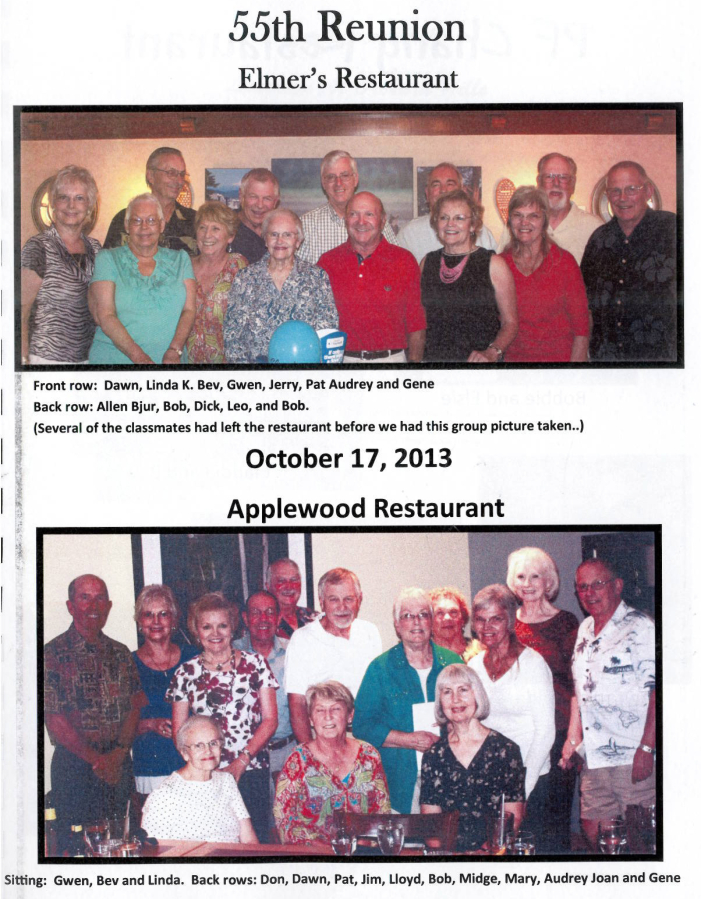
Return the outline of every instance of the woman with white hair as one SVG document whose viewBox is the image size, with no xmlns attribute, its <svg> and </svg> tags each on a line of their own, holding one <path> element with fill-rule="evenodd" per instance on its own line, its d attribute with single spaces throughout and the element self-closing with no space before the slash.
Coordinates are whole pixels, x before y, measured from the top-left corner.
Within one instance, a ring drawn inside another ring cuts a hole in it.
<svg viewBox="0 0 701 899">
<path fill-rule="evenodd" d="M 218 769 L 224 739 L 218 723 L 209 716 L 196 715 L 188 719 L 176 734 L 176 746 L 186 763 L 184 767 L 170 775 L 147 799 L 143 809 L 142 826 L 149 836 L 161 840 L 199 840 L 224 843 L 258 843 L 249 815 L 238 788 L 235 777 Z"/>
<path fill-rule="evenodd" d="M 90 364 L 178 364 L 187 360 L 185 344 L 194 322 L 196 306 L 196 284 L 190 259 L 184 250 L 172 250 L 159 246 L 159 240 L 165 228 L 165 218 L 159 199 L 147 192 L 131 199 L 124 217 L 128 243 L 98 254 L 88 296 L 90 310 L 98 326 L 89 355 Z"/>
<path fill-rule="evenodd" d="M 454 664 L 442 669 L 436 681 L 435 715 L 437 723 L 446 727 L 443 736 L 424 754 L 422 762 L 420 807 L 422 813 L 460 812 L 458 842 L 458 850 L 479 849 L 486 840 L 485 819 L 487 813 L 503 810 L 514 814 L 515 828 L 518 829 L 524 810 L 524 786 L 525 772 L 518 744 L 482 724 L 490 710 L 489 700 L 478 675 L 466 665 Z"/>
<path fill-rule="evenodd" d="M 224 326 L 224 341 L 226 360 L 231 363 L 251 364 L 268 361 L 268 345 L 275 330 L 288 320 L 303 321 L 316 330 L 338 327 L 338 316 L 328 276 L 321 268 L 295 258 L 304 238 L 304 231 L 299 217 L 290 209 L 278 208 L 269 212 L 262 221 L 262 236 L 268 249 L 262 259 L 246 268 L 234 279 L 229 296 Z"/>
<path fill-rule="evenodd" d="M 23 364 L 77 364 L 86 362 L 95 328 L 88 306 L 88 289 L 100 243 L 87 235 L 93 223 L 99 193 L 93 177 L 87 169 L 69 164 L 57 173 L 49 188 L 49 213 L 52 224 L 48 229 L 28 240 L 21 252 L 21 349 Z"/>
<path fill-rule="evenodd" d="M 520 643 L 538 652 L 549 666 L 552 674 L 555 699 L 555 739 L 551 752 L 551 769 L 549 779 L 549 794 L 546 800 L 545 823 L 544 827 L 551 852 L 569 852 L 569 822 L 576 777 L 575 768 L 562 769 L 558 765 L 567 736 L 572 698 L 574 692 L 571 665 L 579 624 L 575 615 L 568 611 L 558 609 L 552 604 L 558 595 L 560 581 L 557 566 L 549 554 L 538 547 L 524 547 L 509 554 L 507 565 L 507 584 L 521 603 L 516 614 L 515 633 Z"/>
<path fill-rule="evenodd" d="M 432 642 L 432 606 L 428 595 L 420 588 L 405 588 L 395 599 L 393 611 L 395 629 L 400 642 L 371 662 L 367 669 L 356 698 L 356 712 L 353 729 L 354 735 L 374 745 L 380 752 L 388 783 L 392 808 L 396 812 L 406 814 L 419 812 L 419 794 L 417 752 L 426 752 L 439 738 L 432 726 L 434 717 L 420 713 L 428 711 L 420 707 L 434 703 L 436 680 L 440 671 L 449 664 L 462 662 L 459 655 Z"/>
</svg>

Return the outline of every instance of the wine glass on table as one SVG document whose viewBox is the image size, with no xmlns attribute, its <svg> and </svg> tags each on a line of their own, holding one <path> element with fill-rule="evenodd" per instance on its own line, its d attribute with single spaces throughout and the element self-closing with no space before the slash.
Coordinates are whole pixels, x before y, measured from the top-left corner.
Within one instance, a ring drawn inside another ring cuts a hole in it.
<svg viewBox="0 0 701 899">
<path fill-rule="evenodd" d="M 396 856 L 401 853 L 404 843 L 404 827 L 402 823 L 391 823 L 378 824 L 377 833 L 377 838 L 379 847 L 383 855 L 392 856 Z"/>
<path fill-rule="evenodd" d="M 619 855 L 626 850 L 628 844 L 626 827 L 624 821 L 620 818 L 614 818 L 612 819 L 600 821 L 598 827 L 598 836 L 597 841 L 599 850 L 602 854 L 611 855 Z"/>
</svg>

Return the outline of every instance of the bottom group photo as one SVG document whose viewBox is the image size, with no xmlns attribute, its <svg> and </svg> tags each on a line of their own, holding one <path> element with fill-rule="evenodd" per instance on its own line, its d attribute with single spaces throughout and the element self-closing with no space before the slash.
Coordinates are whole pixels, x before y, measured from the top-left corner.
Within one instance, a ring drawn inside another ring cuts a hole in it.
<svg viewBox="0 0 701 899">
<path fill-rule="evenodd" d="M 654 525 L 532 527 L 515 528 L 345 529 L 38 529 L 37 534 L 37 685 L 38 705 L 38 862 L 136 863 L 240 860 L 331 861 L 344 857 L 402 862 L 426 859 L 499 861 L 516 857 L 662 860 L 662 755 L 656 724 L 661 708 L 661 527 Z"/>
</svg>

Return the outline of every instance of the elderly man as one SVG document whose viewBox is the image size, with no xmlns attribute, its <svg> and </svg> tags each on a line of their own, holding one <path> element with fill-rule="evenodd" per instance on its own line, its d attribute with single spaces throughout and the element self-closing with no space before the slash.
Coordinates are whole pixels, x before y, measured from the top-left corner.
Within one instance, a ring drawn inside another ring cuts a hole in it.
<svg viewBox="0 0 701 899">
<path fill-rule="evenodd" d="M 134 789 L 130 750 L 137 728 L 141 708 L 147 701 L 142 691 L 137 671 L 127 647 L 102 634 L 111 606 L 106 585 L 99 577 L 86 573 L 69 584 L 67 607 L 73 621 L 69 629 L 47 644 L 44 651 L 44 706 L 45 722 L 54 750 L 51 766 L 51 789 L 59 827 L 59 850 L 67 849 L 71 825 L 100 818 L 124 816 L 129 798 Z"/>
<path fill-rule="evenodd" d="M 434 708 L 436 678 L 444 666 L 464 661 L 459 655 L 432 642 L 431 637 L 433 612 L 430 597 L 421 588 L 405 588 L 398 594 L 393 607 L 393 618 L 399 643 L 372 661 L 363 678 L 357 697 L 353 730 L 355 736 L 374 745 L 380 752 L 389 787 L 392 809 L 402 814 L 419 813 L 419 789 L 417 755 L 429 749 L 438 739 L 438 734 L 430 727 L 435 724 Z"/>
<path fill-rule="evenodd" d="M 576 574 L 575 587 L 581 604 L 589 615 L 579 627 L 572 666 L 575 689 L 569 728 L 560 765 L 567 768 L 575 751 L 581 751 L 585 760 L 581 781 L 581 818 L 586 837 L 595 851 L 598 824 L 602 820 L 624 815 L 628 804 L 648 805 L 655 802 L 654 764 L 656 739 L 655 696 L 655 625 L 645 614 L 630 607 L 622 599 L 623 583 L 610 564 L 599 558 L 580 564 Z"/>
<path fill-rule="evenodd" d="M 383 236 L 386 219 L 385 211 L 380 199 L 368 192 L 360 192 L 350 201 L 346 209 L 347 242 L 320 257 L 319 266 L 328 273 L 339 316 L 339 328 L 348 334 L 344 362 L 357 363 L 371 361 L 385 363 L 420 362 L 424 355 L 426 317 L 421 303 L 419 266 L 408 251 L 390 244 Z"/>
<path fill-rule="evenodd" d="M 196 254 L 197 248 L 194 226 L 196 211 L 179 204 L 176 200 L 183 188 L 187 175 L 185 161 L 180 151 L 170 147 L 161 147 L 152 152 L 147 161 L 145 179 L 148 187 L 161 204 L 165 219 L 165 228 L 159 240 L 159 245 L 175 250 L 184 250 L 191 255 Z M 126 208 L 115 215 L 111 223 L 103 245 L 104 248 L 115 248 L 128 242 L 125 221 Z"/>
<path fill-rule="evenodd" d="M 297 629 L 309 623 L 319 617 L 319 612 L 297 604 L 301 595 L 301 576 L 298 565 L 292 559 L 284 558 L 275 561 L 268 566 L 265 579 L 265 587 L 275 598 L 279 605 L 280 613 L 276 633 L 278 637 L 289 640 Z"/>
<path fill-rule="evenodd" d="M 238 229 L 231 245 L 231 252 L 239 253 L 247 259 L 249 265 L 259 261 L 265 255 L 267 248 L 262 232 L 263 221 L 268 213 L 278 207 L 280 200 L 280 192 L 278 178 L 267 168 L 254 168 L 242 177 L 239 194 L 240 204 Z"/>
<path fill-rule="evenodd" d="M 590 351 L 592 360 L 606 362 L 671 362 L 677 360 L 677 332 L 676 216 L 670 212 L 652 210 L 647 205 L 654 191 L 644 168 L 635 162 L 624 161 L 613 165 L 606 177 L 606 192 L 615 217 L 593 233 L 587 245 L 581 265 L 593 321 Z"/>
<path fill-rule="evenodd" d="M 321 183 L 328 202 L 302 215 L 302 223 L 305 234 L 305 240 L 299 252 L 299 259 L 316 264 L 323 254 L 343 244 L 348 237 L 345 217 L 346 209 L 358 186 L 359 180 L 356 161 L 347 151 L 335 150 L 326 154 L 321 164 Z M 390 225 L 386 221 L 383 227 L 384 236 L 389 243 L 396 243 L 395 235 Z"/>
<path fill-rule="evenodd" d="M 436 166 L 429 174 L 425 190 L 426 199 L 429 205 L 429 214 L 417 217 L 402 228 L 397 237 L 397 244 L 410 251 L 419 264 L 426 254 L 442 247 L 430 222 L 430 213 L 439 197 L 454 190 L 464 189 L 464 180 L 461 172 L 452 163 L 444 162 Z M 496 250 L 497 244 L 490 230 L 483 225 L 475 240 L 476 245 L 491 250 Z"/>
<path fill-rule="evenodd" d="M 289 643 L 285 674 L 285 684 L 294 734 L 299 742 L 307 742 L 313 737 L 305 697 L 306 690 L 314 684 L 330 680 L 340 681 L 355 696 L 369 662 L 381 652 L 381 641 L 378 629 L 374 624 L 357 618 L 362 600 L 362 593 L 358 577 L 352 572 L 343 568 L 336 568 L 324 573 L 318 584 L 319 605 L 324 616 L 295 631 Z"/>
<path fill-rule="evenodd" d="M 246 630 L 244 636 L 233 642 L 235 648 L 258 653 L 267 660 L 279 685 L 283 684 L 285 667 L 286 651 L 289 641 L 278 637 L 276 633 L 281 618 L 278 600 L 271 593 L 260 591 L 248 597 L 242 616 Z M 278 718 L 278 727 L 267 747 L 270 757 L 270 771 L 273 785 L 287 758 L 296 745 L 290 719 L 288 701 L 284 690 L 278 689 L 276 695 Z"/>
</svg>

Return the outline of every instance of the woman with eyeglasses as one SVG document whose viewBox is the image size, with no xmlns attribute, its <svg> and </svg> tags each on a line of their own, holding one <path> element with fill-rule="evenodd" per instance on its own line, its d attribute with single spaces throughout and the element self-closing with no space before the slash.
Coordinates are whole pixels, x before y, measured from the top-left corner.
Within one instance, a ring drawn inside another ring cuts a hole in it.
<svg viewBox="0 0 701 899">
<path fill-rule="evenodd" d="M 182 840 L 230 843 L 259 843 L 234 776 L 218 769 L 224 741 L 221 729 L 212 717 L 197 715 L 188 719 L 177 733 L 176 746 L 187 764 L 167 778 L 147 799 L 143 811 L 142 826 L 149 836 L 161 840 Z"/>
<path fill-rule="evenodd" d="M 234 776 L 252 820 L 254 829 L 261 842 L 268 842 L 270 823 L 269 760 L 266 747 L 277 728 L 277 709 L 275 691 L 279 686 L 266 659 L 256 653 L 234 648 L 231 644 L 239 622 L 237 608 L 220 593 L 208 593 L 192 604 L 188 613 L 188 626 L 201 649 L 200 655 L 176 669 L 166 697 L 172 704 L 172 725 L 175 738 L 191 714 L 212 716 L 223 732 L 224 740 L 218 767 Z"/>
<path fill-rule="evenodd" d="M 185 346 L 195 318 L 195 296 L 196 284 L 190 258 L 184 250 L 173 250 L 159 246 L 159 239 L 165 228 L 165 217 L 160 203 L 154 194 L 148 193 L 132 198 L 124 215 L 128 242 L 116 248 L 103 250 L 98 254 L 88 294 L 89 307 L 97 327 L 88 359 L 91 364 L 140 365 L 165 364 L 172 365 L 187 361 Z"/>
<path fill-rule="evenodd" d="M 268 345 L 275 330 L 288 320 L 303 321 L 316 330 L 338 327 L 338 316 L 328 276 L 321 268 L 296 258 L 296 254 L 305 239 L 300 218 L 290 209 L 279 208 L 268 213 L 262 221 L 262 236 L 268 249 L 262 259 L 246 268 L 235 278 L 230 291 L 224 327 L 225 354 L 227 362 L 246 364 L 268 362 Z"/>
<path fill-rule="evenodd" d="M 508 225 L 510 240 L 501 257 L 512 273 L 515 285 L 519 325 L 518 334 L 506 353 L 506 362 L 587 362 L 590 328 L 587 297 L 582 274 L 573 255 L 555 244 L 548 235 L 549 207 L 547 193 L 536 187 L 522 186 L 515 191 L 508 206 Z"/>
<path fill-rule="evenodd" d="M 141 709 L 137 734 L 132 747 L 134 773 L 137 792 L 144 797 L 158 787 L 166 777 L 184 764 L 172 741 L 171 706 L 166 699 L 166 692 L 177 667 L 197 654 L 196 648 L 189 644 L 181 647 L 171 639 L 178 626 L 179 610 L 172 591 L 168 586 L 157 584 L 144 587 L 137 597 L 134 616 L 143 643 L 133 655 L 143 690 L 149 703 Z"/>
<path fill-rule="evenodd" d="M 421 263 L 421 294 L 427 320 L 424 361 L 446 362 L 494 363 L 502 361 L 518 330 L 518 318 L 513 277 L 503 260 L 491 251 L 476 245 L 475 239 L 482 227 L 483 209 L 462 188 L 445 194 L 437 200 L 431 212 L 430 222 L 443 248 L 429 252 Z"/>
<path fill-rule="evenodd" d="M 393 605 L 394 627 L 400 642 L 370 663 L 357 694 L 353 732 L 356 737 L 372 744 L 379 750 L 388 783 L 392 811 L 404 814 L 419 813 L 419 772 L 416 752 L 424 753 L 440 738 L 434 715 L 435 685 L 439 673 L 446 665 L 463 662 L 458 654 L 431 642 L 432 608 L 428 595 L 420 588 L 406 588 L 400 592 Z"/>
</svg>

